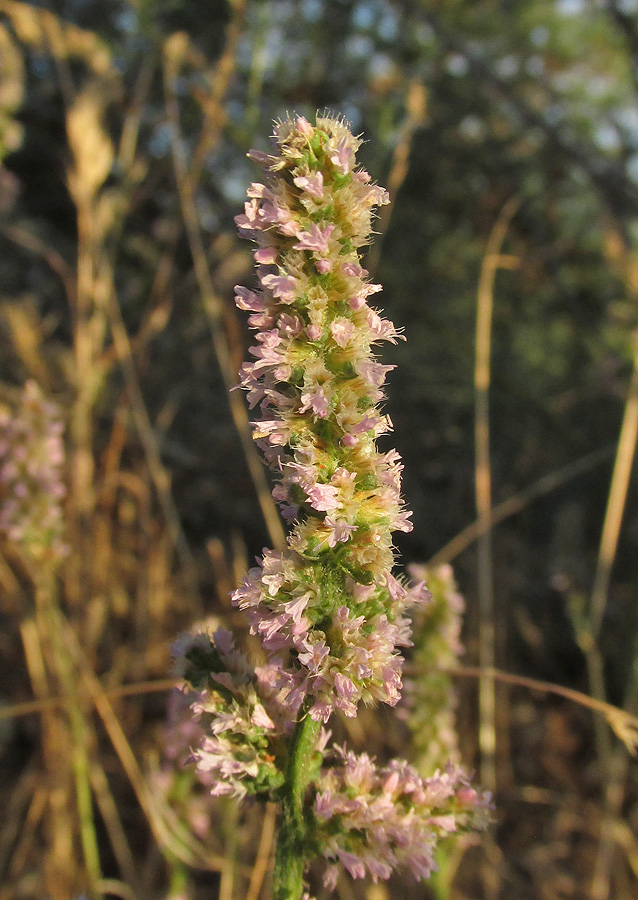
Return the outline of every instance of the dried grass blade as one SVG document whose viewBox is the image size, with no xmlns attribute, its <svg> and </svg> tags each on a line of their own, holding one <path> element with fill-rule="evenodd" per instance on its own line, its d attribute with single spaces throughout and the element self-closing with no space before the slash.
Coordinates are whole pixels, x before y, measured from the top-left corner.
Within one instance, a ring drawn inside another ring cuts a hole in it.
<svg viewBox="0 0 638 900">
<path fill-rule="evenodd" d="M 68 627 L 65 631 L 65 640 L 91 698 L 102 721 L 117 755 L 159 846 L 167 849 L 189 865 L 213 871 L 220 871 L 224 865 L 224 860 L 211 854 L 185 830 L 179 835 L 167 825 L 167 810 L 162 810 L 157 800 L 150 790 L 111 704 L 99 681 L 85 661 L 72 631 Z"/>
<path fill-rule="evenodd" d="M 494 282 L 497 270 L 506 262 L 501 256 L 501 248 L 511 221 L 520 205 L 519 197 L 512 197 L 503 207 L 490 234 L 480 273 L 477 302 L 476 339 L 476 354 L 474 378 L 475 400 L 475 484 L 477 515 L 482 527 L 482 533 L 478 540 L 478 584 L 480 619 L 479 634 L 479 657 L 483 674 L 479 683 L 479 720 L 480 776 L 484 787 L 492 792 L 496 791 L 496 703 L 494 682 L 488 673 L 495 663 L 495 636 L 491 532 L 487 524 L 492 516 L 489 414 L 490 365 Z"/>
</svg>

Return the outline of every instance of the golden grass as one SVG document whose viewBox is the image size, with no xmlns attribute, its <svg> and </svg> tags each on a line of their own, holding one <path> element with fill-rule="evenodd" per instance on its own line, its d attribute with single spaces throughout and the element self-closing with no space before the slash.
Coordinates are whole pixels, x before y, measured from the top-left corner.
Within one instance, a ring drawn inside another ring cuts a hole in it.
<svg viewBox="0 0 638 900">
<path fill-rule="evenodd" d="M 116 138 L 105 121 L 109 99 L 127 94 L 108 47 L 95 35 L 25 3 L 2 0 L 0 7 L 21 44 L 53 58 L 64 100 L 70 154 L 66 181 L 77 212 L 77 257 L 70 260 L 23 224 L 3 226 L 4 237 L 44 261 L 62 284 L 73 328 L 72 349 L 51 346 L 33 303 L 2 304 L 0 312 L 22 368 L 60 401 L 68 415 L 70 493 L 67 511 L 71 552 L 61 578 L 41 584 L 7 545 L 0 548 L 0 609 L 11 624 L 11 661 L 22 677 L 9 704 L 0 708 L 0 723 L 37 716 L 39 753 L 28 758 L 14 784 L 3 787 L 4 815 L 0 828 L 0 900 L 39 897 L 68 900 L 84 892 L 92 900 L 113 895 L 128 900 L 187 895 L 196 871 L 215 873 L 219 900 L 266 900 L 276 826 L 276 808 L 239 813 L 232 804 L 209 805 L 209 829 L 200 835 L 188 813 L 198 789 L 174 774 L 171 789 L 161 789 L 162 714 L 146 711 L 143 704 L 172 687 L 168 646 L 178 631 L 198 620 L 211 601 L 201 588 L 212 577 L 217 595 L 226 598 L 246 570 L 246 553 L 240 535 L 210 542 L 199 558 L 189 546 L 172 493 L 171 478 L 160 453 L 159 426 L 149 415 L 140 381 L 151 340 L 163 331 L 173 310 L 170 286 L 177 243 L 185 231 L 215 356 L 226 388 L 235 384 L 239 329 L 215 287 L 209 248 L 204 244 L 195 198 L 205 160 L 228 126 L 224 104 L 245 22 L 245 2 L 234 0 L 221 55 L 211 64 L 179 32 L 166 39 L 161 60 L 148 59 L 138 72 Z M 519 201 L 513 198 L 503 208 L 489 238 L 479 278 L 475 368 L 476 520 L 437 553 L 429 565 L 451 559 L 475 541 L 479 542 L 480 666 L 459 668 L 453 675 L 479 679 L 479 738 L 483 786 L 500 787 L 496 769 L 497 720 L 495 682 L 556 696 L 597 713 L 598 752 L 604 763 L 607 783 L 591 888 L 593 900 L 609 898 L 614 847 L 621 849 L 638 879 L 638 848 L 621 814 L 627 770 L 627 751 L 612 748 L 607 724 L 631 752 L 637 745 L 638 665 L 622 710 L 606 702 L 598 643 L 618 543 L 638 431 L 638 356 L 617 449 L 588 619 L 579 635 L 588 656 L 592 695 L 496 669 L 491 538 L 494 525 L 609 458 L 614 449 L 595 450 L 499 504 L 492 501 L 489 441 L 490 342 L 495 273 L 517 262 L 500 251 Z M 154 79 L 163 78 L 166 121 L 169 125 L 179 208 L 149 291 L 148 308 L 135 335 L 127 333 L 116 285 L 118 241 L 124 231 L 133 193 L 145 179 L 149 164 L 139 153 L 140 120 Z M 249 430 L 244 401 L 236 391 L 229 395 L 229 409 L 243 449 L 272 546 L 282 546 L 285 535 Z M 405 177 L 412 135 L 426 118 L 426 94 L 416 81 L 407 100 L 406 124 L 394 155 L 389 185 L 394 195 Z M 202 86 L 195 98 L 201 113 L 201 128 L 188 159 L 176 82 L 185 67 L 199 72 Z M 401 739 L 367 712 L 342 726 L 359 746 L 384 747 Z M 486 842 L 485 893 L 497 895 L 508 861 L 495 844 Z M 440 898 L 450 896 L 460 854 L 455 855 L 436 889 Z M 517 789 L 527 803 L 547 802 L 548 793 L 527 785 Z M 629 293 L 636 297 L 636 267 L 623 251 Z M 368 900 L 389 900 L 389 889 L 379 885 L 365 889 Z M 342 900 L 364 895 L 344 881 L 337 888 Z M 107 396 L 110 414 L 100 420 L 95 410 Z M 114 164 L 121 176 L 117 185 L 106 182 Z M 219 616 L 232 618 L 228 604 L 220 603 Z M 112 388 L 115 373 L 122 378 L 119 394 Z"/>
</svg>

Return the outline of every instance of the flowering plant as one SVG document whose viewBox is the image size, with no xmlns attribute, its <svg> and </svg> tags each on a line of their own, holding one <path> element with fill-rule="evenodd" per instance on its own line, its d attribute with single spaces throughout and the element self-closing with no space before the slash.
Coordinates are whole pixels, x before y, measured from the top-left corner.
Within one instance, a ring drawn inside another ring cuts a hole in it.
<svg viewBox="0 0 638 900">
<path fill-rule="evenodd" d="M 311 859 L 322 855 L 329 861 L 323 883 L 335 887 L 338 862 L 354 877 L 388 878 L 395 867 L 408 867 L 417 878 L 427 877 L 434 867 L 432 851 L 438 837 L 471 825 L 486 802 L 469 784 L 461 768 L 451 766 L 424 780 L 404 761 L 380 767 L 366 755 L 329 747 L 330 733 L 324 728 L 334 711 L 356 717 L 359 702 L 396 704 L 400 698 L 402 661 L 398 648 L 411 646 L 408 607 L 429 602 L 424 582 L 410 586 L 393 575 L 392 532 L 412 529 L 400 496 L 401 459 L 395 450 L 380 452 L 376 440 L 392 426 L 380 409 L 386 373 L 394 367 L 378 363 L 371 349 L 376 343 L 401 337 L 393 325 L 367 303 L 381 287 L 370 282 L 358 253 L 368 241 L 375 208 L 390 198 L 354 160 L 360 142 L 341 119 L 319 116 L 314 126 L 302 117 L 276 124 L 273 154 L 251 151 L 248 155 L 264 169 L 264 180 L 250 186 L 244 213 L 236 218 L 241 236 L 255 241 L 259 290 L 236 287 L 236 301 L 257 333 L 251 361 L 243 364 L 240 383 L 258 414 L 253 435 L 276 477 L 274 495 L 290 528 L 283 552 L 266 551 L 232 598 L 245 613 L 266 654 L 265 665 L 255 666 L 235 647 L 231 633 L 220 629 L 183 637 L 175 649 L 191 706 L 201 725 L 201 738 L 191 754 L 214 794 L 255 795 L 280 801 L 282 810 L 274 874 L 274 900 L 301 900 L 304 872 Z"/>
</svg>

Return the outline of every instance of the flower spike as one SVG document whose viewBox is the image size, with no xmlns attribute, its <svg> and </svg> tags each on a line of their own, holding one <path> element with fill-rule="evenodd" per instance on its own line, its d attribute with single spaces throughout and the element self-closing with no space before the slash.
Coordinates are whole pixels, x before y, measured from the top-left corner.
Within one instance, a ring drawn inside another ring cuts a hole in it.
<svg viewBox="0 0 638 900">
<path fill-rule="evenodd" d="M 394 573 L 393 532 L 413 529 L 401 497 L 401 459 L 395 450 L 380 452 L 376 440 L 392 427 L 382 408 L 386 375 L 395 367 L 378 363 L 373 348 L 383 340 L 395 343 L 402 335 L 369 302 L 382 288 L 370 281 L 359 252 L 368 243 L 376 208 L 388 202 L 388 196 L 355 161 L 360 142 L 343 120 L 325 115 L 312 124 L 301 116 L 276 123 L 273 154 L 251 151 L 249 155 L 263 170 L 263 181 L 251 184 L 243 213 L 235 218 L 241 236 L 256 242 L 257 288 L 235 287 L 236 302 L 256 332 L 250 360 L 241 366 L 240 383 L 254 412 L 253 436 L 275 476 L 273 494 L 290 529 L 283 551 L 265 550 L 231 599 L 245 614 L 265 653 L 265 664 L 254 667 L 221 628 L 181 639 L 175 648 L 190 707 L 200 723 L 192 751 L 200 776 L 214 794 L 255 795 L 282 803 L 273 882 L 273 900 L 309 900 L 303 874 L 317 855 L 328 861 L 323 884 L 334 888 L 339 864 L 355 878 L 387 879 L 395 868 L 407 869 L 417 878 L 428 877 L 435 865 L 434 848 L 439 838 L 477 824 L 489 801 L 472 788 L 460 767 L 449 766 L 424 779 L 403 760 L 379 767 L 369 756 L 335 748 L 326 755 L 330 734 L 324 726 L 336 710 L 354 718 L 362 702 L 396 705 L 402 689 L 400 648 L 411 646 L 410 607 L 430 602 L 424 581 L 410 585 Z"/>
</svg>

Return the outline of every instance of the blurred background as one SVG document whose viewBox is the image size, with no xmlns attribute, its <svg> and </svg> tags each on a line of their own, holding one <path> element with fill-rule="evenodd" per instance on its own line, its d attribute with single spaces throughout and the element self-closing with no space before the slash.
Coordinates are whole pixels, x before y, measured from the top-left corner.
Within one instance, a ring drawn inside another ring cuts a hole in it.
<svg viewBox="0 0 638 900">
<path fill-rule="evenodd" d="M 360 161 L 392 194 L 364 263 L 385 287 L 378 303 L 408 338 L 382 355 L 393 365 L 387 407 L 405 466 L 404 493 L 416 528 L 397 540 L 402 565 L 451 563 L 465 603 L 464 654 L 453 675 L 461 757 L 496 798 L 491 834 L 443 849 L 437 878 L 421 886 L 399 878 L 377 886 L 341 879 L 338 898 L 453 900 L 626 900 L 638 897 L 638 770 L 629 753 L 638 722 L 638 491 L 634 462 L 638 413 L 638 1 L 629 0 L 246 0 L 28 3 L 0 0 L 0 405 L 11 418 L 19 410 L 25 382 L 34 381 L 65 424 L 65 554 L 44 586 L 36 563 L 5 533 L 0 551 L 0 900 L 120 897 L 129 900 L 267 900 L 275 811 L 210 799 L 178 761 L 188 743 L 187 722 L 167 727 L 171 640 L 206 615 L 240 631 L 246 627 L 230 606 L 229 594 L 263 546 L 278 546 L 283 534 L 260 461 L 251 446 L 243 396 L 230 392 L 250 338 L 233 304 L 233 284 L 253 282 L 250 247 L 237 238 L 233 220 L 256 173 L 246 150 L 267 147 L 273 119 L 290 113 L 340 112 L 365 139 Z M 405 717 L 383 708 L 333 727 L 358 750 L 411 757 L 414 742 Z M 428 676 L 412 663 L 414 680 Z"/>
</svg>

